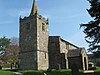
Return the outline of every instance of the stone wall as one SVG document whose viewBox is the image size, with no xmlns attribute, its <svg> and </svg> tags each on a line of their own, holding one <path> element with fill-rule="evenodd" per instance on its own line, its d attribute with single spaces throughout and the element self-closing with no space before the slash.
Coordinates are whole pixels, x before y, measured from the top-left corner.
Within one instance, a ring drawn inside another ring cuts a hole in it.
<svg viewBox="0 0 100 75">
<path fill-rule="evenodd" d="M 79 67 L 77 68 L 83 69 L 82 66 L 83 66 L 82 61 L 82 57 L 78 56 L 76 57 L 68 57 L 68 64 L 70 69 L 72 65 L 75 64 Z"/>
<path fill-rule="evenodd" d="M 80 67 L 83 62 L 83 69 L 84 67 L 85 66 L 87 65 L 84 65 L 84 60 L 85 60 L 87 64 L 87 58 L 85 54 L 84 55 L 84 51 L 82 54 L 79 55 L 83 55 L 76 58 L 76 57 L 71 58 L 68 60 L 68 52 L 74 49 L 78 49 L 80 48 L 72 44 L 67 41 L 63 40 L 60 36 L 49 36 L 48 31 L 48 19 L 46 19 L 40 15 L 39 15 L 36 4 L 35 0 L 34 1 L 31 13 L 30 12 L 30 16 L 22 18 L 20 18 L 20 26 L 19 43 L 19 51 L 20 49 L 19 60 L 20 60 L 19 67 L 21 69 L 32 69 L 43 70 L 47 70 L 49 68 L 53 69 L 57 69 L 64 68 L 62 69 L 68 68 L 68 61 L 71 63 L 73 62 L 77 62 L 78 61 L 77 65 L 78 64 L 80 64 Z"/>
<path fill-rule="evenodd" d="M 47 70 L 49 65 L 48 62 L 48 53 L 40 51 L 38 51 L 38 61 L 37 59 L 38 63 L 38 70 Z"/>
<path fill-rule="evenodd" d="M 64 40 L 60 38 L 60 54 L 61 52 L 63 56 L 62 59 L 62 64 L 63 68 L 66 68 L 68 69 L 68 60 L 67 55 L 69 47 L 69 43 L 65 42 L 67 41 L 62 41 Z M 66 67 L 64 67 L 64 66 L 65 66 Z"/>
<path fill-rule="evenodd" d="M 36 71 L 37 67 L 37 63 L 36 65 L 37 61 L 37 52 L 36 51 L 34 52 L 29 52 L 21 53 L 20 56 L 20 61 L 19 59 L 20 64 L 19 68 L 22 69 L 35 69 Z"/>
<path fill-rule="evenodd" d="M 20 18 L 20 39 L 19 43 L 20 53 L 20 69 L 40 69 L 38 70 L 42 69 L 46 69 L 44 70 L 48 69 L 48 21 L 46 19 L 39 15 L 35 15 L 31 16 L 22 18 L 24 19 Z M 31 66 L 31 65 L 35 65 L 36 66 Z M 29 59 L 31 56 L 31 60 Z M 27 65 L 27 67 L 24 66 Z M 33 57 L 32 55 L 33 53 Z M 37 54 L 34 54 L 35 53 Z M 37 56 L 34 56 L 35 55 Z M 35 59 L 37 60 L 34 60 Z M 29 61 L 26 61 L 27 60 Z"/>
<path fill-rule="evenodd" d="M 75 45 L 67 41 L 62 39 L 61 37 L 60 39 L 61 43 L 60 47 L 61 45 L 61 50 L 64 50 L 62 48 L 69 50 L 75 49 L 79 49 L 79 47 L 75 46 Z"/>
<path fill-rule="evenodd" d="M 38 69 L 41 70 L 41 69 L 46 70 L 48 69 L 49 64 L 48 60 L 49 62 L 48 57 L 48 21 L 46 19 L 39 15 L 37 18 L 37 45 L 38 55 L 37 53 L 38 57 L 38 61 L 37 59 L 38 63 Z"/>
<path fill-rule="evenodd" d="M 37 33 L 36 35 L 37 31 L 36 20 L 36 16 L 31 16 L 33 17 L 26 17 L 22 18 L 24 19 L 20 18 L 20 33 L 19 37 L 20 35 L 19 40 L 20 38 L 19 42 L 19 46 L 20 52 L 19 56 L 20 64 L 19 65 L 20 69 L 37 69 L 37 63 L 36 65 L 37 61 L 37 50 L 36 52 L 37 48 Z"/>
<path fill-rule="evenodd" d="M 68 52 L 66 43 L 60 40 L 62 39 L 58 36 L 50 36 L 49 39 L 49 64 L 50 68 L 56 69 L 60 68 L 64 69 L 68 68 L 68 64 L 67 53 Z"/>
<path fill-rule="evenodd" d="M 60 48 L 59 43 L 59 39 L 60 38 L 56 37 L 49 36 L 49 47 L 47 48 L 49 48 L 48 52 L 49 50 L 49 68 L 52 69 L 59 69 L 60 65 L 58 65 L 62 63 L 60 63 L 61 59 L 60 50 L 59 51 Z"/>
<path fill-rule="evenodd" d="M 85 48 L 81 48 L 81 52 L 82 60 L 83 65 L 81 66 L 83 66 L 83 70 L 88 70 L 88 58 Z"/>
<path fill-rule="evenodd" d="M 71 68 L 72 64 L 76 64 L 77 65 L 79 69 L 86 70 L 88 70 L 88 59 L 86 51 L 84 48 L 82 48 L 78 49 L 70 50 L 68 53 L 68 60 L 69 68 Z"/>
</svg>

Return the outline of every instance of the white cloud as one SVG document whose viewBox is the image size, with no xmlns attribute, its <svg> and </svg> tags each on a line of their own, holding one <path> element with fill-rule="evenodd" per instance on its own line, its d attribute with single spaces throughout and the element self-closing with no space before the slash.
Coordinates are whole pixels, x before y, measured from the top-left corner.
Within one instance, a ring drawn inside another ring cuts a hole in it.
<svg viewBox="0 0 100 75">
<path fill-rule="evenodd" d="M 30 12 L 30 10 L 29 9 L 26 9 L 18 11 L 18 15 L 23 16 L 21 17 L 28 16 Z"/>
<path fill-rule="evenodd" d="M 49 19 L 51 16 L 52 15 L 47 14 L 43 14 L 42 16 Z"/>
</svg>

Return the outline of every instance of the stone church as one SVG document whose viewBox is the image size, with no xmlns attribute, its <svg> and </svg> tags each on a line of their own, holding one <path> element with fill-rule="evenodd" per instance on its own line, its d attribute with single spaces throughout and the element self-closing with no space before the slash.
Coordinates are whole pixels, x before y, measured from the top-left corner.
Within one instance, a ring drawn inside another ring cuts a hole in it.
<svg viewBox="0 0 100 75">
<path fill-rule="evenodd" d="M 71 68 L 72 64 L 76 64 L 80 69 L 88 69 L 88 59 L 85 48 L 80 48 L 69 42 L 63 39 L 59 36 L 49 36 L 49 32 L 48 28 L 49 22 L 48 24 L 48 19 L 45 18 L 39 14 L 38 9 L 36 4 L 36 0 L 34 0 L 30 15 L 27 17 L 21 18 L 20 16 L 20 26 L 19 43 L 19 50 L 20 48 L 19 57 L 19 68 L 22 69 L 30 69 L 39 70 L 56 69 L 67 69 Z"/>
</svg>

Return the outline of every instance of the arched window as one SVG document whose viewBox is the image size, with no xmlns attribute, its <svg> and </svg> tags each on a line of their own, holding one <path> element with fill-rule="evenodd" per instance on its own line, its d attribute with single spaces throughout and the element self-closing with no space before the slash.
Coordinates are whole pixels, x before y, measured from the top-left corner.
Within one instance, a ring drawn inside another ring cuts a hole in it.
<svg viewBox="0 0 100 75">
<path fill-rule="evenodd" d="M 46 51 L 45 53 L 45 60 L 46 58 Z"/>
<path fill-rule="evenodd" d="M 45 31 L 45 25 L 46 24 L 42 23 L 42 31 Z"/>
</svg>

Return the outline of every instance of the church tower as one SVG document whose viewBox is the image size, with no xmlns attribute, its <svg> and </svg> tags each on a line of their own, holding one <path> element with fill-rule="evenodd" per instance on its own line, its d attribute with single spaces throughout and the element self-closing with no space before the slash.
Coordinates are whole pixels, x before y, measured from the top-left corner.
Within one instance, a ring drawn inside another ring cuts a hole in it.
<svg viewBox="0 0 100 75">
<path fill-rule="evenodd" d="M 19 50 L 20 48 L 19 57 L 19 68 L 22 69 L 29 69 L 40 70 L 44 70 L 48 69 L 49 64 L 48 61 L 48 20 L 43 17 L 40 15 L 39 14 L 38 9 L 36 4 L 36 0 L 34 0 L 33 3 L 33 4 L 30 15 L 27 17 L 21 18 L 20 16 L 20 27 L 19 40 L 20 38 L 19 43 Z"/>
</svg>

